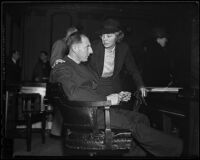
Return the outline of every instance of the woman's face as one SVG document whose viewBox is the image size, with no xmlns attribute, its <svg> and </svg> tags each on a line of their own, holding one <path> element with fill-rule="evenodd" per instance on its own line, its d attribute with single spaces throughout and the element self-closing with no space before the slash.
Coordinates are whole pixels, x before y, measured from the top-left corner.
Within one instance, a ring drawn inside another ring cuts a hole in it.
<svg viewBox="0 0 200 160">
<path fill-rule="evenodd" d="M 113 48 L 115 46 L 117 38 L 117 35 L 115 33 L 112 33 L 108 34 L 102 34 L 101 36 L 102 42 L 105 48 Z"/>
</svg>

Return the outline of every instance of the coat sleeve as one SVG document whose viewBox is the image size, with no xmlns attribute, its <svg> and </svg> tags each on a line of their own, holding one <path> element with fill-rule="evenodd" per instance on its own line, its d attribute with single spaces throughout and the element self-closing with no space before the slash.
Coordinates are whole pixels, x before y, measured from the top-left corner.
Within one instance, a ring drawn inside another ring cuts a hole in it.
<svg viewBox="0 0 200 160">
<path fill-rule="evenodd" d="M 134 80 L 135 83 L 137 88 L 139 88 L 143 86 L 144 86 L 144 84 L 141 76 L 137 66 L 134 58 L 131 53 L 130 48 L 129 49 L 128 45 L 126 45 L 126 51 L 127 53 L 125 59 L 125 65 L 128 71 L 131 75 L 133 80 Z"/>
<path fill-rule="evenodd" d="M 55 60 L 60 59 L 62 59 L 64 56 L 67 50 L 67 46 L 66 45 L 62 40 L 59 40 L 55 42 L 52 47 L 50 62 L 50 65 L 53 66 L 53 65 L 55 61 Z"/>
<path fill-rule="evenodd" d="M 78 101 L 99 101 L 106 100 L 106 97 L 100 95 L 96 93 L 97 92 L 88 86 L 78 86 L 76 82 L 76 79 L 74 79 L 73 74 L 76 74 L 71 70 L 73 69 L 69 67 L 65 68 L 67 67 L 63 68 L 55 68 L 54 73 L 54 78 L 56 78 L 56 81 L 62 83 L 63 87 L 65 93 L 69 99 L 69 100 Z"/>
</svg>

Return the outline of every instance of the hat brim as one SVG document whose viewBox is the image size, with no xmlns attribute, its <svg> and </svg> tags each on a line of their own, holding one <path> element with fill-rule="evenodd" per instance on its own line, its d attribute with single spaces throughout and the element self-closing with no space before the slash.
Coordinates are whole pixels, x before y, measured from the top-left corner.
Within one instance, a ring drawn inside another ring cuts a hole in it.
<svg viewBox="0 0 200 160">
<path fill-rule="evenodd" d="M 102 29 L 98 31 L 97 30 L 97 34 L 102 35 L 103 34 L 107 34 L 114 33 L 120 31 L 120 29 L 118 28 L 104 28 Z"/>
</svg>

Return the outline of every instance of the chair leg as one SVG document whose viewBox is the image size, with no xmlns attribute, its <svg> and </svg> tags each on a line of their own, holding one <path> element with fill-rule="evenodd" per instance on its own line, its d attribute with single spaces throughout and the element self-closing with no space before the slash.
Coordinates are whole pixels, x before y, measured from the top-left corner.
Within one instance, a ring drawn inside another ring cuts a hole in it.
<svg viewBox="0 0 200 160">
<path fill-rule="evenodd" d="M 45 112 L 42 116 L 42 126 L 41 130 L 42 138 L 42 143 L 44 144 L 45 143 L 45 139 L 46 125 L 46 115 Z"/>
<path fill-rule="evenodd" d="M 31 151 L 31 147 L 32 135 L 32 127 L 31 120 L 31 116 L 27 115 L 27 151 L 30 152 Z"/>
</svg>

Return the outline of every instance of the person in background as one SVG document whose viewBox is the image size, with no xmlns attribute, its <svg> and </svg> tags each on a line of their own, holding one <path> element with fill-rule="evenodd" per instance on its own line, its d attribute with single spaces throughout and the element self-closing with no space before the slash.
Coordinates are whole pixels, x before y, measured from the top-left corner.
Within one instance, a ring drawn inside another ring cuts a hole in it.
<svg viewBox="0 0 200 160">
<path fill-rule="evenodd" d="M 58 64 L 61 63 L 66 62 L 62 59 L 68 54 L 68 48 L 66 42 L 70 34 L 71 35 L 73 33 L 78 31 L 79 30 L 75 27 L 73 26 L 69 28 L 68 28 L 66 32 L 66 34 L 64 38 L 58 40 L 53 44 L 51 53 L 50 62 L 52 69 Z M 54 113 L 51 132 L 51 137 L 53 138 L 59 137 L 61 136 L 62 122 L 63 121 L 62 118 L 60 111 L 58 110 L 56 106 L 54 106 Z"/>
<path fill-rule="evenodd" d="M 21 73 L 22 69 L 19 62 L 20 58 L 20 54 L 18 50 L 14 50 L 10 52 L 12 53 L 11 54 L 9 58 L 7 59 L 6 64 L 6 84 L 9 85 L 13 85 L 11 84 L 16 85 L 14 84 L 18 85 L 20 83 L 21 79 Z"/>
<path fill-rule="evenodd" d="M 50 64 L 52 68 L 55 67 L 56 64 L 60 62 L 63 62 L 62 58 L 63 59 L 68 53 L 68 49 L 66 43 L 67 40 L 70 34 L 75 32 L 79 30 L 75 27 L 73 26 L 71 27 L 70 27 L 67 29 L 65 37 L 54 42 L 53 46 L 52 47 L 51 55 L 50 60 Z"/>
<path fill-rule="evenodd" d="M 172 58 L 170 53 L 169 50 L 169 44 L 168 46 L 169 37 L 165 29 L 161 27 L 157 27 L 153 29 L 153 38 L 146 40 L 143 44 L 143 51 L 142 70 L 142 74 L 144 82 L 146 86 L 155 87 L 165 87 L 170 86 L 174 83 L 173 64 Z"/>
<path fill-rule="evenodd" d="M 81 63 L 87 62 L 89 55 L 93 53 L 90 42 L 87 36 L 78 32 L 75 32 L 69 36 L 67 43 L 69 47 L 69 53 L 64 59 L 65 63 L 58 63 L 52 70 L 50 76 L 52 82 L 58 82 L 62 83 L 63 89 L 65 93 L 69 100 L 76 101 L 103 101 L 110 100 L 112 105 L 118 105 L 122 101 L 126 102 L 130 100 L 131 96 L 130 92 L 124 92 L 122 91 L 118 92 L 114 92 L 106 96 L 97 92 L 98 83 L 98 78 L 97 74 L 88 68 L 88 66 Z M 180 156 L 182 149 L 182 141 L 178 138 L 165 134 L 150 127 L 149 124 L 148 118 L 144 115 L 140 113 L 127 110 L 120 112 L 115 112 L 111 113 L 111 128 L 117 128 L 130 129 L 134 138 L 142 148 L 141 149 L 149 152 L 155 156 Z M 104 127 L 104 111 L 98 113 L 98 127 L 100 128 Z M 136 154 L 135 153 L 135 157 L 140 155 Z M 116 111 L 116 108 L 112 109 Z M 146 154 L 141 155 L 140 156 L 144 156 Z"/>
<path fill-rule="evenodd" d="M 141 71 L 144 82 L 147 87 L 176 87 L 178 83 L 175 77 L 174 56 L 175 58 L 174 50 L 172 47 L 172 43 L 170 44 L 169 38 L 169 34 L 165 28 L 160 26 L 157 26 L 152 29 L 151 37 L 143 42 L 142 46 Z M 160 95 L 159 100 L 151 99 L 147 99 L 148 104 L 149 106 L 147 111 L 146 109 L 146 114 L 150 117 L 152 126 L 153 126 L 158 129 L 163 130 L 167 133 L 172 132 L 169 124 L 169 121 L 167 125 L 163 124 L 170 120 L 171 122 L 170 114 L 163 113 L 158 110 L 160 108 L 165 108 L 165 109 L 170 111 L 177 107 L 175 102 L 171 103 L 172 99 L 167 97 L 169 96 L 168 95 L 158 94 Z"/>
<path fill-rule="evenodd" d="M 39 59 L 34 68 L 33 73 L 33 78 L 32 76 L 33 81 L 38 82 L 48 82 L 49 80 L 49 76 L 51 68 L 50 65 L 48 58 L 48 53 L 45 51 L 40 51 L 40 55 Z"/>
</svg>

